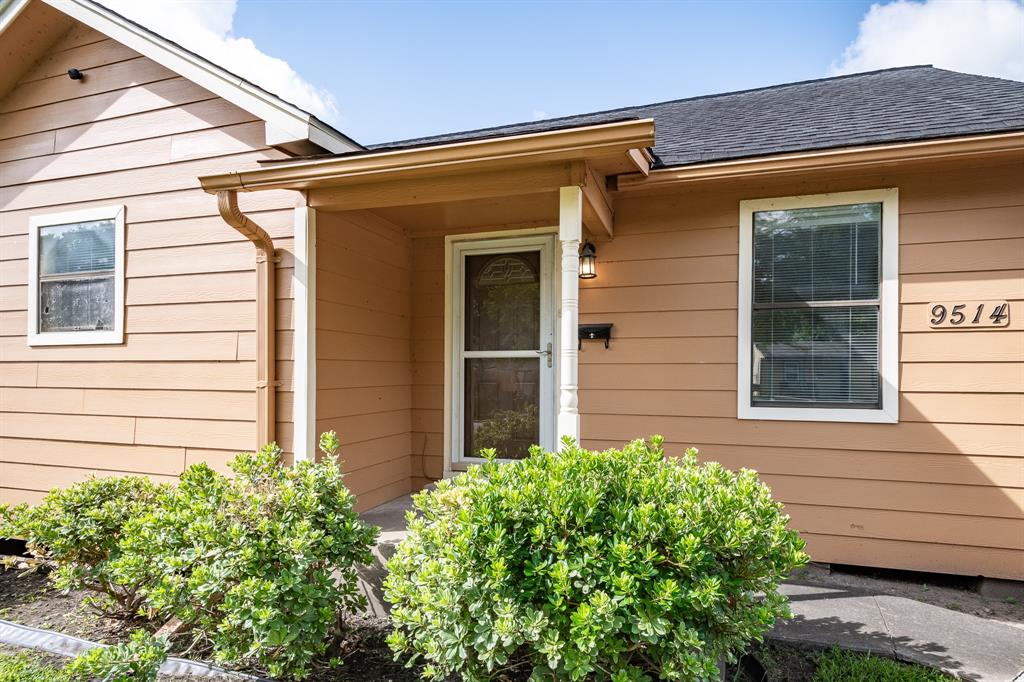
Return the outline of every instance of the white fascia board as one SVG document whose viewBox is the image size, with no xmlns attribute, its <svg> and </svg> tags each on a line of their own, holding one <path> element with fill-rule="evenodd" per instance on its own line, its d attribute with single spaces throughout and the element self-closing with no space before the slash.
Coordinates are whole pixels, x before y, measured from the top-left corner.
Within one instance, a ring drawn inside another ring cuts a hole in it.
<svg viewBox="0 0 1024 682">
<path fill-rule="evenodd" d="M 257 87 L 207 60 L 89 0 L 42 0 L 56 9 L 121 43 L 267 122 L 267 146 L 285 146 L 296 142 L 309 141 L 332 153 L 340 153 L 362 149 L 359 145 L 336 131 L 328 130 L 308 113 Z"/>
<path fill-rule="evenodd" d="M 0 33 L 7 29 L 28 5 L 29 0 L 0 0 Z"/>
</svg>

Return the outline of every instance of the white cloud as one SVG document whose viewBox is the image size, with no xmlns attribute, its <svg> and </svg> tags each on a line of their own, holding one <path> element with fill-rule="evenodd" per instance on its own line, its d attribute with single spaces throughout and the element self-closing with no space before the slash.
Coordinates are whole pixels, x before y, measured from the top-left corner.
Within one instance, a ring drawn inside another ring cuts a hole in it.
<svg viewBox="0 0 1024 682">
<path fill-rule="evenodd" d="M 897 66 L 931 63 L 940 68 L 1024 81 L 1024 3 L 1013 0 L 926 0 L 922 2 L 896 0 L 887 4 L 873 4 L 860 24 L 858 37 L 846 49 L 839 63 L 832 66 L 832 75 L 874 70 Z"/>
<path fill-rule="evenodd" d="M 547 118 L 548 116 L 547 112 L 540 110 L 534 110 L 532 113 L 533 120 L 537 121 L 542 120 Z"/>
<path fill-rule="evenodd" d="M 339 116 L 336 100 L 329 91 L 317 87 L 305 80 L 285 61 L 268 55 L 259 50 L 249 38 L 232 36 L 232 32 L 237 0 L 101 0 L 105 6 L 198 54 L 227 70 L 248 80 L 326 121 L 337 123 Z"/>
</svg>

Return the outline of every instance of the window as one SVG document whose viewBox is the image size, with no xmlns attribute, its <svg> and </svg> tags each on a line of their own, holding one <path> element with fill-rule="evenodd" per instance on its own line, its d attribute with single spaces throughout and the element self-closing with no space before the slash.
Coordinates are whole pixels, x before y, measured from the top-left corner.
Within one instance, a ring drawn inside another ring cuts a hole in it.
<svg viewBox="0 0 1024 682">
<path fill-rule="evenodd" d="M 28 345 L 118 344 L 123 342 L 124 274 L 124 212 L 123 205 L 32 217 L 30 222 L 29 257 Z"/>
<path fill-rule="evenodd" d="M 739 418 L 820 421 L 854 421 L 894 423 L 898 421 L 898 221 L 897 190 L 891 189 L 741 202 L 739 315 L 738 410 Z"/>
</svg>

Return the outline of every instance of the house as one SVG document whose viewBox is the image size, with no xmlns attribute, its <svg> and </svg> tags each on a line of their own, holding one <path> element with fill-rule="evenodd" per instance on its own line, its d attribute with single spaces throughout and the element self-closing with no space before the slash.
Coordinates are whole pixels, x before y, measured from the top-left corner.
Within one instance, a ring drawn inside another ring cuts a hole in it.
<svg viewBox="0 0 1024 682">
<path fill-rule="evenodd" d="M 93 472 L 143 473 L 170 480 L 195 460 L 221 466 L 232 453 L 275 438 L 290 459 L 314 456 L 317 433 L 334 428 L 341 438 L 348 482 L 365 510 L 465 468 L 484 446 L 515 459 L 534 441 L 551 448 L 565 435 L 598 449 L 659 432 L 674 453 L 695 445 L 705 458 L 760 471 L 787 508 L 817 561 L 1023 580 L 1024 563 L 1024 84 L 921 66 L 895 69 L 365 147 L 309 115 L 88 0 L 16 0 L 0 17 L 4 69 L 0 83 L 0 417 L 0 501 L 30 501 Z"/>
</svg>

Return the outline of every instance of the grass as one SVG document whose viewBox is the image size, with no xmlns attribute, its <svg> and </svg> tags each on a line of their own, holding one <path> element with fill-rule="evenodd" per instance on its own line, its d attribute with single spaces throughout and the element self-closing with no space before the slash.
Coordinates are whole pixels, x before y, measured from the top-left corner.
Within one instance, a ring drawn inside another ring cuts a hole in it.
<svg viewBox="0 0 1024 682">
<path fill-rule="evenodd" d="M 853 653 L 837 649 L 833 649 L 818 660 L 813 682 L 949 682 L 950 678 L 938 671 L 918 666 L 905 664 L 892 660 L 875 656 Z"/>
<path fill-rule="evenodd" d="M 24 682 L 28 680 L 35 682 L 67 682 L 67 678 L 61 669 L 42 663 L 26 652 L 16 654 L 0 653 L 0 682 Z"/>
</svg>

